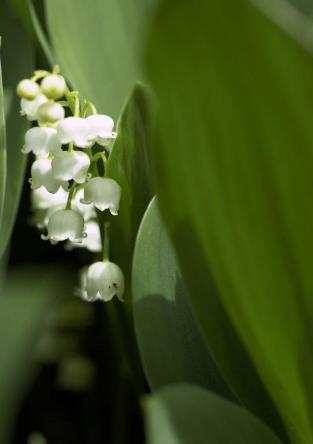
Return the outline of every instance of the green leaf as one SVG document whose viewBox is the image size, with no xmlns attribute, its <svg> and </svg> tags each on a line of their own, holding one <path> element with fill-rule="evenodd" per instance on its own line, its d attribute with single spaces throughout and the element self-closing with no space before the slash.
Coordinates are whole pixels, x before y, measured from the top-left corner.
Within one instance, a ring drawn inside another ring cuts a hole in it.
<svg viewBox="0 0 313 444">
<path fill-rule="evenodd" d="M 132 279 L 134 319 L 137 339 L 147 378 L 153 389 L 175 382 L 187 382 L 205 386 L 221 393 L 229 394 L 227 387 L 219 374 L 215 364 L 210 355 L 186 299 L 186 292 L 177 265 L 175 256 L 160 216 L 156 199 L 153 199 L 145 214 L 138 233 L 134 255 Z"/>
<path fill-rule="evenodd" d="M 137 83 L 123 109 L 117 128 L 117 137 L 107 163 L 107 174 L 118 182 L 122 189 L 119 213 L 118 217 L 113 217 L 111 228 L 113 255 L 122 267 L 125 273 L 130 275 L 133 252 L 136 236 L 143 215 L 153 195 L 152 177 L 148 157 L 151 146 L 152 118 L 151 99 L 149 91 L 144 85 Z"/>
<path fill-rule="evenodd" d="M 57 62 L 73 87 L 79 90 L 85 98 L 94 102 L 99 112 L 111 115 L 116 119 L 125 100 L 137 79 L 141 77 L 140 62 L 146 26 L 156 0 L 93 0 L 92 5 L 84 0 L 46 0 L 47 22 Z"/>
<path fill-rule="evenodd" d="M 35 368 L 34 347 L 44 328 L 44 324 L 59 300 L 60 295 L 64 290 L 64 280 L 57 279 L 61 271 L 51 273 L 48 269 L 35 269 L 28 267 L 13 271 L 10 275 L 6 287 L 0 296 L 0 345 L 1 355 L 0 378 L 1 395 L 0 402 L 0 443 L 10 442 L 9 438 L 14 422 L 19 404 L 23 398 L 32 378 L 32 374 Z"/>
<path fill-rule="evenodd" d="M 214 345 L 218 333 L 211 330 L 212 315 L 209 292 L 205 291 L 207 279 L 206 271 L 212 275 L 226 308 L 276 405 L 283 417 L 294 443 L 313 443 L 312 404 L 312 296 L 313 278 L 312 269 L 313 183 L 312 179 L 313 163 L 313 57 L 245 0 L 230 2 L 226 0 L 198 2 L 197 8 L 187 0 L 170 2 L 164 2 L 154 25 L 148 52 L 149 72 L 160 103 L 158 143 L 153 148 L 161 209 L 175 246 L 194 310 L 219 363 L 226 373 L 228 365 Z M 263 417 L 262 408 L 253 405 L 240 386 L 232 385 L 249 408 Z M 236 378 L 246 378 L 245 366 Z M 197 32 L 186 33 L 186 23 Z M 232 374 L 228 370 L 227 379 L 232 380 Z"/>
<path fill-rule="evenodd" d="M 0 228 L 0 257 L 2 256 L 9 240 L 13 227 L 17 211 L 25 174 L 26 156 L 21 153 L 21 149 L 23 145 L 24 135 L 28 127 L 27 120 L 19 115 L 19 100 L 15 93 L 15 89 L 19 80 L 29 76 L 33 68 L 33 49 L 32 44 L 28 35 L 16 20 L 3 6 L 0 10 L 1 14 L 0 19 L 0 33 L 2 36 L 2 57 L 5 104 L 6 129 L 7 159 L 6 190 L 3 213 Z M 2 181 L 6 175 L 0 174 Z"/>
<path fill-rule="evenodd" d="M 0 65 L 0 223 L 2 223 L 3 215 L 3 211 L 5 199 L 6 175 L 6 141 L 5 120 L 4 110 L 5 106 L 4 103 L 4 99 L 2 79 L 2 70 Z M 1 51 L 1 60 L 2 58 L 2 49 Z M 2 46 L 2 38 L 0 42 Z M 1 236 L 0 241 L 1 243 Z"/>
<path fill-rule="evenodd" d="M 261 422 L 247 411 L 201 388 L 189 385 L 178 384 L 167 387 L 152 396 L 146 398 L 144 406 L 147 442 L 149 444 L 243 444 L 280 444 L 279 439 Z"/>
</svg>

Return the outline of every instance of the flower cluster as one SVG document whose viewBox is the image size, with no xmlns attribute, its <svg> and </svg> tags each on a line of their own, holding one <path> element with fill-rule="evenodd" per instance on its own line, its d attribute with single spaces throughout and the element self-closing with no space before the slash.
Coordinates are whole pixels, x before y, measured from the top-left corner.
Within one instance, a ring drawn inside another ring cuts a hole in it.
<svg viewBox="0 0 313 444">
<path fill-rule="evenodd" d="M 34 153 L 35 159 L 31 168 L 31 202 L 34 215 L 33 222 L 44 232 L 41 237 L 53 244 L 65 241 L 64 247 L 69 250 L 78 247 L 83 247 L 94 253 L 103 251 L 102 260 L 94 263 L 82 271 L 80 295 L 87 301 L 101 300 L 108 301 L 115 295 L 122 301 L 124 289 L 124 278 L 121 269 L 115 264 L 109 261 L 109 223 L 105 222 L 103 227 L 99 226 L 97 213 L 108 211 L 114 216 L 118 214 L 121 191 L 119 184 L 107 175 L 106 163 L 110 152 L 111 143 L 116 137 L 113 120 L 109 116 L 98 114 L 93 104 L 88 101 L 80 102 L 78 91 L 70 91 L 57 66 L 51 72 L 40 70 L 35 72 L 31 78 L 22 80 L 17 87 L 17 93 L 21 98 L 21 114 L 29 120 L 38 123 L 25 133 L 25 143 L 22 149 L 23 154 Z"/>
</svg>

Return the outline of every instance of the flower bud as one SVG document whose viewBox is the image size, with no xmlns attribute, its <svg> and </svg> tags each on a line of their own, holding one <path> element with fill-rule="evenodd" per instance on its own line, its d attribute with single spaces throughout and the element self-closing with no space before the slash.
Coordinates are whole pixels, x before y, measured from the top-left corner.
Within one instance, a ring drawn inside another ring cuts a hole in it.
<svg viewBox="0 0 313 444">
<path fill-rule="evenodd" d="M 84 188 L 84 197 L 80 202 L 87 204 L 93 203 L 94 206 L 101 211 L 109 209 L 112 215 L 118 215 L 120 196 L 121 198 L 121 188 L 115 180 L 108 178 L 96 177 L 87 182 Z"/>
<path fill-rule="evenodd" d="M 114 122 L 112 118 L 106 115 L 91 115 L 86 118 L 86 121 L 89 126 L 89 130 L 88 135 L 89 140 L 94 143 L 96 142 L 102 146 L 107 146 L 110 142 L 110 141 L 116 137 L 116 133 L 113 132 Z"/>
<path fill-rule="evenodd" d="M 43 94 L 39 93 L 36 97 L 36 98 L 32 100 L 28 100 L 24 98 L 21 99 L 21 108 L 20 113 L 21 115 L 25 115 L 27 119 L 31 121 L 38 120 L 38 110 L 40 106 L 44 103 L 48 101 L 47 97 Z"/>
<path fill-rule="evenodd" d="M 41 81 L 41 85 L 40 85 L 42 93 L 43 93 L 50 99 L 58 99 L 64 95 L 66 87 L 66 85 L 65 81 L 63 77 L 59 75 L 52 74 L 52 75 L 47 76 Z"/>
<path fill-rule="evenodd" d="M 122 270 L 115 264 L 109 261 L 103 262 L 96 262 L 89 266 L 82 279 L 84 287 L 82 289 L 82 298 L 91 302 L 100 299 L 104 301 L 109 301 L 116 295 L 120 301 L 123 301 L 124 287 L 125 287 L 124 280 L 124 276 Z"/>
<path fill-rule="evenodd" d="M 59 122 L 56 129 L 57 129 L 59 139 L 62 144 L 72 143 L 76 146 L 81 148 L 85 148 L 90 147 L 91 143 L 88 139 L 88 131 L 89 127 L 85 119 L 78 117 L 67 117 Z"/>
<path fill-rule="evenodd" d="M 51 193 L 55 193 L 59 190 L 60 186 L 66 189 L 68 185 L 67 182 L 55 179 L 53 175 L 51 163 L 51 159 L 37 159 L 33 164 L 31 168 L 31 174 L 32 178 L 30 179 L 31 185 L 31 189 L 35 189 L 39 188 L 43 185 L 47 190 L 47 191 Z"/>
<path fill-rule="evenodd" d="M 18 83 L 16 90 L 18 96 L 27 100 L 31 100 L 35 99 L 39 92 L 39 86 L 36 82 L 29 79 L 24 79 Z"/>
<path fill-rule="evenodd" d="M 53 124 L 63 119 L 65 114 L 64 109 L 59 103 L 49 101 L 49 102 L 43 104 L 39 106 L 38 111 L 38 120 L 42 123 L 49 123 Z"/>
<path fill-rule="evenodd" d="M 84 220 L 82 216 L 77 212 L 69 209 L 61 210 L 55 212 L 50 216 L 47 227 L 48 231 L 48 235 L 41 235 L 42 239 L 49 240 L 54 244 L 60 241 L 69 240 L 73 242 L 82 242 L 82 240 L 85 235 L 83 231 L 84 229 Z"/>
<path fill-rule="evenodd" d="M 61 144 L 57 137 L 57 132 L 54 128 L 38 127 L 33 127 L 26 132 L 25 137 L 25 143 L 21 151 L 26 154 L 26 153 L 33 152 L 37 156 L 43 157 L 47 157 L 50 153 L 54 153 L 61 149 Z"/>
<path fill-rule="evenodd" d="M 90 160 L 89 156 L 85 153 L 80 151 L 64 151 L 60 150 L 54 157 L 52 161 L 52 168 L 54 177 L 59 180 L 63 180 L 67 181 L 73 179 L 76 183 L 81 183 L 85 182 L 87 174 L 90 164 Z"/>
</svg>

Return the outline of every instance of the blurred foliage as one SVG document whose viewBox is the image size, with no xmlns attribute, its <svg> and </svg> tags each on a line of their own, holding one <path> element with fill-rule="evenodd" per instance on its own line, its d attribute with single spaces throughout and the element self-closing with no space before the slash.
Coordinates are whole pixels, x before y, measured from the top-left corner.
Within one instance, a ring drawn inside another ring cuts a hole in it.
<svg viewBox="0 0 313 444">
<path fill-rule="evenodd" d="M 6 178 L 5 193 L 4 207 L 0 227 L 0 257 L 2 256 L 9 240 L 13 227 L 19 202 L 21 190 L 23 185 L 25 172 L 26 158 L 21 152 L 21 148 L 24 140 L 24 134 L 28 126 L 27 122 L 19 116 L 19 101 L 15 93 L 15 89 L 17 84 L 20 79 L 26 77 L 34 69 L 34 53 L 32 43 L 30 38 L 26 32 L 12 15 L 7 7 L 3 6 L 0 10 L 0 34 L 2 37 L 1 59 L 2 61 L 5 114 L 6 124 L 6 163 L 5 170 L 1 174 L 1 178 Z"/>
<path fill-rule="evenodd" d="M 279 444 L 281 441 L 255 417 L 246 411 L 199 387 L 189 385 L 177 384 L 166 388 L 145 399 L 144 405 L 146 417 L 148 444 L 187 444 L 191 443 L 196 444 L 242 444 L 252 443 L 259 444 Z"/>
<path fill-rule="evenodd" d="M 70 81 L 73 87 L 81 92 L 83 96 L 95 104 L 99 112 L 111 115 L 114 119 L 118 117 L 125 99 L 130 93 L 134 84 L 138 79 L 142 79 L 141 68 L 141 57 L 144 45 L 143 37 L 155 4 L 157 0 L 95 0 L 91 1 L 81 0 L 45 0 L 48 27 L 56 58 L 64 74 Z"/>
</svg>

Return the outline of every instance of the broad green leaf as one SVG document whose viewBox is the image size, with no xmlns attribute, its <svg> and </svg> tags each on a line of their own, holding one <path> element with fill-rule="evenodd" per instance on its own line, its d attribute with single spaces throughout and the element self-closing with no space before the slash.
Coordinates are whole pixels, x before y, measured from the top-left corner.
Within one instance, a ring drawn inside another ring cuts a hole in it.
<svg viewBox="0 0 313 444">
<path fill-rule="evenodd" d="M 116 119 L 124 102 L 137 79 L 142 78 L 140 64 L 146 26 L 156 0 L 95 0 L 91 1 L 81 0 L 46 0 L 46 9 L 48 26 L 57 62 L 73 87 L 79 90 L 85 98 L 94 102 L 99 112 L 111 115 Z"/>
<path fill-rule="evenodd" d="M 19 114 L 19 100 L 15 93 L 15 89 L 19 80 L 29 76 L 33 68 L 33 51 L 32 44 L 28 35 L 14 18 L 3 6 L 0 10 L 1 14 L 0 19 L 0 33 L 2 36 L 2 57 L 5 104 L 7 156 L 6 192 L 3 213 L 0 228 L 0 257 L 3 254 L 8 242 L 13 228 L 24 179 L 26 161 L 27 157 L 20 152 L 23 145 L 24 135 L 28 127 L 26 119 Z M 0 175 L 2 180 L 5 175 Z"/>
<path fill-rule="evenodd" d="M 175 256 L 160 216 L 156 199 L 153 199 L 146 212 L 140 227 L 137 237 L 133 263 L 132 284 L 134 319 L 137 339 L 147 378 L 153 389 L 175 382 L 187 382 L 205 386 L 221 393 L 229 395 L 226 385 L 220 376 L 215 364 L 210 355 L 186 299 L 186 291 L 178 269 Z"/>
<path fill-rule="evenodd" d="M 156 174 L 161 208 L 175 246 L 194 310 L 218 362 L 231 381 L 232 374 L 215 345 L 217 332 L 211 330 L 212 310 L 208 291 L 198 291 L 206 288 L 208 276 L 204 272 L 210 272 L 218 288 L 224 304 L 249 352 L 262 379 L 284 419 L 294 443 L 313 443 L 312 402 L 312 294 L 313 208 L 312 204 L 313 186 L 312 176 L 313 166 L 313 58 L 289 36 L 264 16 L 247 0 L 232 2 L 225 0 L 199 1 L 196 9 L 188 0 L 178 1 L 164 2 L 154 25 L 148 52 L 148 64 L 150 76 L 159 100 L 159 136 L 153 150 L 157 169 Z M 235 383 L 234 388 L 249 408 L 263 416 L 242 390 Z M 186 32 L 186 22 L 195 33 Z M 238 376 L 245 378 L 245 366 Z"/>
<path fill-rule="evenodd" d="M 122 193 L 118 217 L 112 217 L 111 231 L 113 254 L 127 274 L 130 275 L 134 245 L 138 228 L 144 213 L 153 195 L 152 177 L 148 157 L 148 153 L 151 148 L 152 114 L 150 93 L 144 85 L 137 83 L 126 103 L 117 126 L 117 137 L 107 163 L 107 170 L 108 176 L 116 180 L 122 188 Z"/>
<path fill-rule="evenodd" d="M 4 99 L 2 79 L 2 71 L 0 65 L 0 224 L 2 224 L 4 203 L 5 199 L 6 175 L 6 136 L 4 108 L 5 107 L 4 103 Z M 2 59 L 2 48 L 1 50 L 1 61 Z M 0 41 L 2 47 L 2 38 Z M 0 240 L 1 243 L 1 237 Z"/>
<path fill-rule="evenodd" d="M 60 280 L 57 274 L 46 269 L 36 269 L 28 268 L 16 270 L 9 275 L 7 286 L 0 296 L 0 357 L 1 361 L 0 372 L 0 388 L 1 392 L 0 403 L 0 443 L 10 443 L 10 436 L 19 404 L 23 397 L 30 383 L 32 374 L 35 368 L 34 347 L 44 327 L 45 322 L 58 302 L 61 293 L 64 289 L 64 279 Z"/>
<path fill-rule="evenodd" d="M 261 422 L 249 412 L 224 399 L 196 386 L 179 384 L 166 387 L 155 394 L 145 399 L 144 403 L 145 421 L 147 440 L 147 444 L 249 444 L 280 444 L 279 439 Z"/>
</svg>

